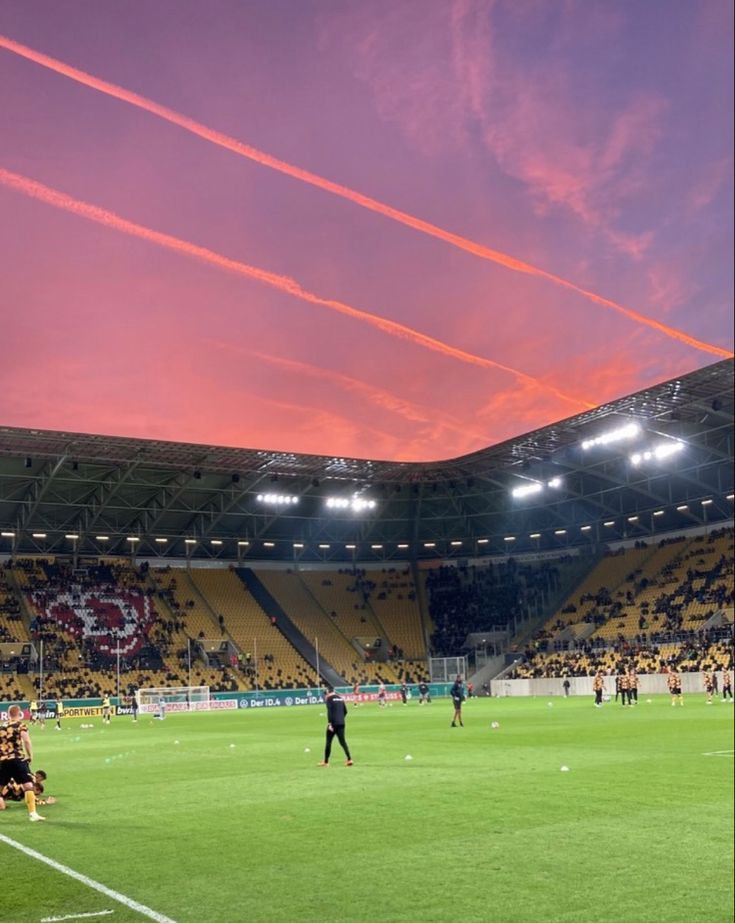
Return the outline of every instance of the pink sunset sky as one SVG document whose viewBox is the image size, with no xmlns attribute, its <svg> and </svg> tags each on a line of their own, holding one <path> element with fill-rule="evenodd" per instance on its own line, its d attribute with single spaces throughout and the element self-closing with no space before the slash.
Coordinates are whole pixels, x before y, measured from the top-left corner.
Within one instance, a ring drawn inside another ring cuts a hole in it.
<svg viewBox="0 0 735 923">
<path fill-rule="evenodd" d="M 733 5 L 723 0 L 564 0 L 125 0 L 40 0 L 0 5 L 0 424 L 393 460 L 434 461 L 474 451 L 728 356 L 733 348 Z"/>
</svg>

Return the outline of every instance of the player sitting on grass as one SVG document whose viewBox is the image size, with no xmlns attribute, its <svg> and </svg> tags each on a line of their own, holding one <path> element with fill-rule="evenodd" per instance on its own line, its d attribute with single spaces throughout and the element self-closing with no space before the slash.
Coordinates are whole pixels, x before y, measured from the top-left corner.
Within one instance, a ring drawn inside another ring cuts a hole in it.
<svg viewBox="0 0 735 923">
<path fill-rule="evenodd" d="M 18 802 L 23 802 L 25 794 L 22 785 L 12 780 L 0 790 L 0 810 L 5 810 L 5 801 Z M 32 774 L 34 781 L 34 791 L 36 795 L 36 805 L 48 805 L 56 803 L 56 799 L 52 796 L 40 797 L 44 795 L 44 783 L 47 778 L 47 774 L 42 770 L 38 770 Z"/>
<path fill-rule="evenodd" d="M 13 704 L 8 709 L 8 720 L 0 725 L 0 789 L 13 780 L 21 786 L 28 811 L 29 820 L 33 822 L 45 820 L 36 810 L 36 799 L 33 775 L 29 766 L 33 756 L 31 742 L 27 727 L 22 720 L 22 711 L 20 706 Z"/>
</svg>

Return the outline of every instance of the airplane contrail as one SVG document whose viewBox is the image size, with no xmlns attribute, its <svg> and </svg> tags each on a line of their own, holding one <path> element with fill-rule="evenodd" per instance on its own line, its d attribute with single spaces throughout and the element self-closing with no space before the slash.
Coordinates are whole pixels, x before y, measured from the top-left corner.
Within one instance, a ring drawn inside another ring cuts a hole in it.
<svg viewBox="0 0 735 923">
<path fill-rule="evenodd" d="M 517 380 L 531 383 L 565 401 L 591 410 L 595 405 L 576 397 L 571 396 L 536 378 L 511 367 L 453 346 L 400 323 L 354 307 L 343 302 L 319 296 L 305 289 L 295 280 L 242 262 L 190 242 L 130 221 L 114 213 L 72 197 L 32 179 L 0 167 L 0 184 L 40 201 L 107 227 L 248 278 L 256 280 L 309 303 L 329 309 L 368 324 L 383 332 L 460 361 L 487 369 L 499 370 L 514 376 Z"/>
<path fill-rule="evenodd" d="M 693 337 L 680 330 L 649 317 L 554 274 L 497 250 L 451 232 L 340 184 L 281 160 L 132 91 L 101 79 L 0 34 L 0 47 L 79 83 L 146 111 L 208 141 L 269 168 L 333 194 L 481 258 L 503 266 L 510 270 L 538 277 L 562 287 L 599 305 L 617 312 L 634 321 L 696 349 L 727 359 L 732 356 L 731 352 Z"/>
</svg>

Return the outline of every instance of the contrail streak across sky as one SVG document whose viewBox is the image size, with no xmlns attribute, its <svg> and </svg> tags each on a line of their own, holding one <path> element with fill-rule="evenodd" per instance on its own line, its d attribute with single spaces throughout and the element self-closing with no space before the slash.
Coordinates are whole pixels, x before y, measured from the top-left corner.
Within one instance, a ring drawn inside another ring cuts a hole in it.
<svg viewBox="0 0 735 923">
<path fill-rule="evenodd" d="M 576 397 L 571 396 L 536 378 L 513 368 L 455 347 L 398 322 L 381 317 L 339 301 L 323 298 L 305 289 L 295 280 L 253 266 L 184 240 L 127 220 L 114 213 L 82 201 L 24 176 L 0 167 L 0 184 L 35 199 L 109 228 L 146 241 L 225 270 L 256 280 L 309 303 L 329 309 L 365 323 L 383 332 L 468 364 L 483 368 L 504 371 L 520 381 L 533 384 L 563 400 L 588 409 L 596 406 Z"/>
<path fill-rule="evenodd" d="M 508 269 L 543 279 L 577 294 L 598 305 L 617 312 L 631 320 L 696 349 L 727 359 L 733 354 L 724 349 L 697 339 L 680 330 L 649 317 L 554 274 L 499 251 L 453 233 L 342 185 L 276 158 L 138 94 L 89 74 L 0 34 L 0 47 L 84 85 L 144 110 L 210 142 L 272 169 L 319 188 L 481 258 L 503 266 Z"/>
</svg>

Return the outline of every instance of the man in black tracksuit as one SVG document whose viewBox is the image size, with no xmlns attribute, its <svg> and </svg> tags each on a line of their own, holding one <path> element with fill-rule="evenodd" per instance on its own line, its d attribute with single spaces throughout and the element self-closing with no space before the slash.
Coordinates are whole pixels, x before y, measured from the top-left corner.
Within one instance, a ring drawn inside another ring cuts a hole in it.
<svg viewBox="0 0 735 923">
<path fill-rule="evenodd" d="M 324 759 L 319 765 L 328 767 L 331 752 L 332 742 L 336 735 L 346 757 L 345 765 L 352 767 L 353 763 L 345 737 L 345 727 L 347 708 L 346 703 L 342 697 L 333 691 L 328 691 L 325 700 L 327 711 L 327 726 Z"/>
</svg>

